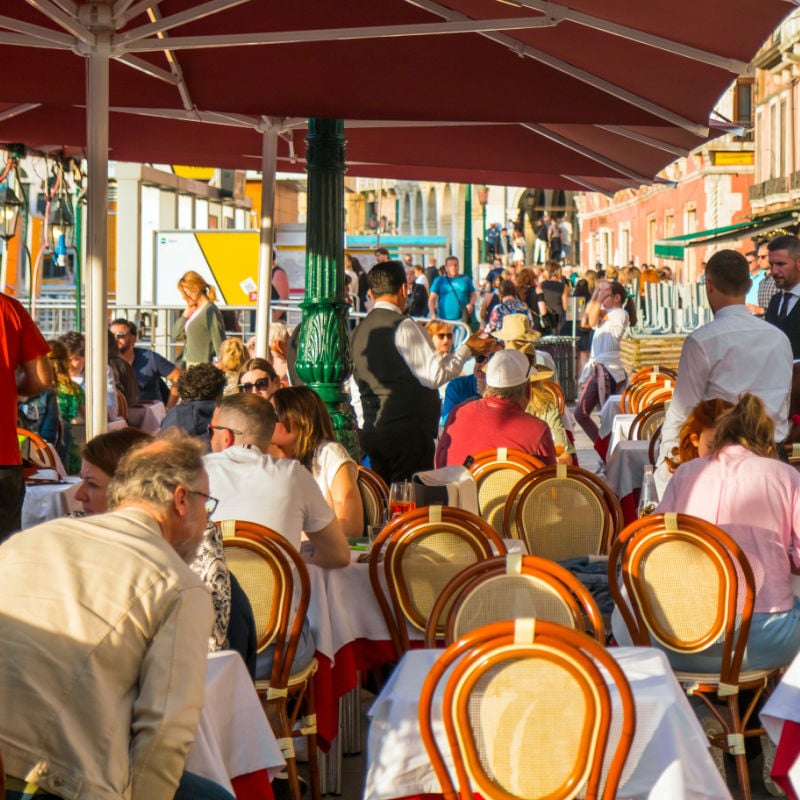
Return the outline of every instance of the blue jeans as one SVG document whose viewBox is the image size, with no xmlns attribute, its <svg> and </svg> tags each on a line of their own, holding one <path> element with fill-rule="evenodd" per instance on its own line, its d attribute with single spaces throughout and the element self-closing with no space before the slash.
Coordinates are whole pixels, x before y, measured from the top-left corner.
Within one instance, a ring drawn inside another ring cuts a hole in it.
<svg viewBox="0 0 800 800">
<path fill-rule="evenodd" d="M 220 786 L 205 778 L 190 772 L 184 772 L 177 790 L 174 796 L 174 800 L 236 800 L 231 794 Z M 25 794 L 19 791 L 6 790 L 5 800 L 26 800 L 30 798 L 34 800 L 61 800 L 59 796 L 47 793 Z"/>
</svg>

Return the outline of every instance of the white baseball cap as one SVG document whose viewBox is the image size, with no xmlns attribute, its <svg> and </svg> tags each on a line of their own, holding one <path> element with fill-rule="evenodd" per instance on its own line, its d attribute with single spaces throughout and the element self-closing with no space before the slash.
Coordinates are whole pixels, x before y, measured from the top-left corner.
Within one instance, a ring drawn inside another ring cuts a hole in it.
<svg viewBox="0 0 800 800">
<path fill-rule="evenodd" d="M 531 365 L 527 356 L 521 352 L 511 349 L 505 349 L 494 354 L 490 359 L 486 369 L 486 382 L 488 387 L 499 389 L 512 388 L 526 383 L 529 378 Z"/>
</svg>

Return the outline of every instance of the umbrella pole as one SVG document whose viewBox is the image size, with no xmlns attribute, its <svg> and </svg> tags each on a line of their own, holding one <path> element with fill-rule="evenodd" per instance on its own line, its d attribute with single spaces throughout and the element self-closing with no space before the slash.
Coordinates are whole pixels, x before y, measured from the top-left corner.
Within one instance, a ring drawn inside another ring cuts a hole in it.
<svg viewBox="0 0 800 800">
<path fill-rule="evenodd" d="M 272 266 L 274 233 L 274 214 L 275 176 L 277 160 L 277 129 L 265 118 L 266 127 L 263 133 L 262 154 L 261 209 L 259 251 L 257 307 L 256 312 L 256 342 L 255 355 L 264 358 L 268 356 L 269 326 L 271 321 L 271 307 Z"/>
<path fill-rule="evenodd" d="M 344 292 L 344 190 L 345 148 L 344 125 L 342 120 L 309 119 L 307 140 L 308 207 L 305 276 L 305 295 L 301 305 L 303 315 L 298 345 L 297 372 L 301 379 L 321 396 L 331 414 L 338 439 L 357 457 L 358 439 L 349 404 L 349 396 L 344 384 L 353 369 L 347 327 L 347 305 Z"/>
<path fill-rule="evenodd" d="M 86 393 L 86 434 L 88 440 L 107 430 L 107 392 L 106 381 L 107 359 L 107 277 L 106 273 L 107 245 L 108 136 L 110 28 L 95 30 L 96 46 L 92 48 L 87 60 L 87 108 L 88 180 L 87 197 L 88 203 L 86 269 L 87 288 L 86 307 L 87 338 L 85 383 Z"/>
</svg>

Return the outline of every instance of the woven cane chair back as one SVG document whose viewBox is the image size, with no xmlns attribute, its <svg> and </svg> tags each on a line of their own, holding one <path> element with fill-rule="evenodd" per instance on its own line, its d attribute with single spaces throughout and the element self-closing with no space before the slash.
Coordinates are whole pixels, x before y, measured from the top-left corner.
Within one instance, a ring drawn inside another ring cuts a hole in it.
<svg viewBox="0 0 800 800">
<path fill-rule="evenodd" d="M 18 437 L 25 437 L 25 441 L 21 445 L 21 452 L 24 460 L 29 461 L 32 466 L 43 467 L 52 469 L 56 468 L 56 462 L 53 453 L 46 443 L 39 435 L 32 431 L 22 428 L 17 427 L 16 431 Z"/>
<path fill-rule="evenodd" d="M 503 529 L 503 512 L 506 499 L 513 486 L 523 477 L 545 465 L 538 458 L 518 450 L 506 448 L 482 451 L 475 455 L 469 468 L 476 482 L 480 515 L 501 536 Z"/>
<path fill-rule="evenodd" d="M 386 526 L 374 543 L 370 555 L 369 569 L 372 586 L 399 654 L 409 649 L 407 624 L 421 632 L 425 630 L 432 609 L 441 591 L 456 574 L 468 566 L 506 552 L 505 544 L 490 526 L 478 517 L 460 509 L 443 506 L 430 506 L 413 510 L 394 519 Z"/>
<path fill-rule="evenodd" d="M 566 400 L 563 390 L 559 384 L 552 380 L 547 380 L 541 381 L 540 386 L 548 391 L 551 395 L 556 404 L 559 414 L 563 414 L 566 406 Z"/>
<path fill-rule="evenodd" d="M 454 757 L 454 778 L 462 797 L 471 796 L 470 786 L 484 797 L 537 798 L 614 797 L 635 729 L 635 709 L 630 685 L 615 660 L 592 637 L 544 620 L 522 619 L 480 627 L 446 649 L 425 680 L 420 700 L 420 725 L 422 738 L 446 798 L 456 796 L 455 784 L 432 731 L 431 716 L 434 692 L 439 683 L 445 683 L 442 711 L 446 740 Z M 600 667 L 606 670 L 619 695 L 620 738 L 609 748 L 612 709 L 609 689 Z M 601 792 L 603 762 L 609 749 L 609 769 Z M 529 758 L 531 743 L 536 742 L 536 755 Z"/>
<path fill-rule="evenodd" d="M 579 467 L 560 464 L 545 467 L 520 481 L 509 494 L 504 511 L 504 533 L 508 536 L 523 539 L 530 554 L 556 561 L 592 554 L 605 554 L 617 531 L 621 528 L 622 512 L 618 501 L 609 488 L 597 477 Z"/>
<path fill-rule="evenodd" d="M 388 499 L 389 493 L 388 488 L 383 480 L 377 473 L 363 466 L 359 466 L 358 471 L 357 483 L 362 500 L 366 525 L 380 525 L 385 521 L 388 509 Z"/>
<path fill-rule="evenodd" d="M 629 439 L 645 441 L 650 441 L 656 429 L 660 428 L 663 423 L 666 413 L 666 407 L 662 402 L 654 405 L 649 406 L 638 413 L 631 423 L 629 431 Z"/>
<path fill-rule="evenodd" d="M 475 629 L 484 625 L 526 617 L 535 617 L 587 632 L 602 643 L 604 639 L 604 625 L 600 611 L 587 589 L 567 570 L 548 560 L 510 552 L 504 557 L 498 556 L 467 568 L 454 577 L 440 593 L 429 617 L 426 629 L 426 647 L 435 647 L 439 640 L 438 634 L 444 629 L 444 642 L 448 645 Z M 448 608 L 443 623 L 441 613 Z"/>
</svg>

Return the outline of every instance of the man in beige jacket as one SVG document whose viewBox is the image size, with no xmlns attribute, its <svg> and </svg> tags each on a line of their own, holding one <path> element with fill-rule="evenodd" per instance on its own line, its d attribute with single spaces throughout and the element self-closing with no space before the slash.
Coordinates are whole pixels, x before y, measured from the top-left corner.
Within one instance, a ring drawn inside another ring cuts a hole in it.
<svg viewBox="0 0 800 800">
<path fill-rule="evenodd" d="M 203 703 L 207 643 L 212 624 L 211 600 L 204 586 L 185 564 L 193 558 L 213 502 L 202 460 L 202 444 L 176 433 L 134 449 L 122 461 L 108 490 L 111 512 L 83 519 L 58 519 L 18 533 L 0 547 L 0 624 L 3 654 L 0 663 L 0 747 L 8 780 L 8 798 L 35 791 L 66 800 L 157 800 L 172 798 L 229 798 L 228 792 L 183 770 Z"/>
</svg>

